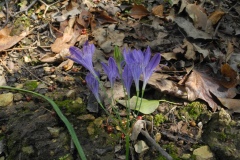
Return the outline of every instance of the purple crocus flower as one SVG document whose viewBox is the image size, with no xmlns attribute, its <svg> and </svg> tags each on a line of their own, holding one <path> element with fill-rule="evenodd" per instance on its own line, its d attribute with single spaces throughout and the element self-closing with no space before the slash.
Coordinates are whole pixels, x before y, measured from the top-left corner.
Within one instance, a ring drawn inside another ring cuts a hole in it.
<svg viewBox="0 0 240 160">
<path fill-rule="evenodd" d="M 69 48 L 70 53 L 71 53 L 70 57 L 67 57 L 77 63 L 82 65 L 87 69 L 96 77 L 97 77 L 96 72 L 94 70 L 93 66 L 92 59 L 95 49 L 95 48 L 94 44 L 89 44 L 88 41 L 83 45 L 83 49 L 81 50 L 78 48 L 73 46 Z"/>
<path fill-rule="evenodd" d="M 90 73 L 87 74 L 85 79 L 88 87 L 92 92 L 93 93 L 95 97 L 99 104 L 100 103 L 101 103 L 99 95 L 98 91 L 99 93 L 99 82 L 94 75 L 90 72 Z M 95 74 L 97 75 L 96 72 Z"/>
<path fill-rule="evenodd" d="M 158 53 L 154 55 L 148 64 L 146 62 L 147 66 L 143 69 L 143 85 L 142 90 L 146 90 L 145 89 L 147 82 L 153 73 L 154 70 L 159 63 L 161 58 L 161 57 L 160 53 Z"/>
<path fill-rule="evenodd" d="M 136 88 L 136 91 L 139 91 L 139 82 L 140 76 L 142 72 L 143 55 L 142 51 L 138 50 L 129 51 L 125 50 L 123 52 L 124 58 L 131 71 L 133 78 Z"/>
<path fill-rule="evenodd" d="M 104 63 L 102 63 L 102 66 L 104 71 L 107 75 L 111 85 L 111 89 L 112 87 L 113 89 L 114 83 L 117 77 L 119 77 L 119 73 L 117 65 L 115 61 L 111 56 L 108 61 L 108 65 L 107 65 Z"/>
<path fill-rule="evenodd" d="M 123 82 L 127 92 L 128 96 L 130 97 L 130 89 L 132 84 L 133 78 L 131 71 L 128 65 L 126 64 L 123 71 L 122 76 Z"/>
</svg>

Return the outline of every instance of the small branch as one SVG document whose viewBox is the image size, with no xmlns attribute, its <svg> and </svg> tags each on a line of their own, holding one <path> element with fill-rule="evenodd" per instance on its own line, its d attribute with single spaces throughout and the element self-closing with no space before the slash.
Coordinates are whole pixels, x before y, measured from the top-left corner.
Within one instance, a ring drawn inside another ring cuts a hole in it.
<svg viewBox="0 0 240 160">
<path fill-rule="evenodd" d="M 173 158 L 161 147 L 160 146 L 160 145 L 156 143 L 154 139 L 149 135 L 147 131 L 141 130 L 141 134 L 145 136 L 147 139 L 152 145 L 153 146 L 168 160 L 173 160 Z"/>
<path fill-rule="evenodd" d="M 23 68 L 27 71 L 33 76 L 37 79 L 42 82 L 48 86 L 51 86 L 51 84 L 47 83 L 49 82 L 43 81 L 43 80 L 39 78 L 29 70 L 24 66 L 21 67 Z"/>
<path fill-rule="evenodd" d="M 14 13 L 16 14 L 14 14 L 10 16 L 14 17 L 20 13 L 25 12 L 26 16 L 27 15 L 27 11 L 39 0 L 33 0 L 32 2 L 28 7 L 21 11 Z"/>
<path fill-rule="evenodd" d="M 46 8 L 43 15 L 44 19 L 46 17 L 46 13 L 49 8 L 51 8 L 51 6 L 61 1 L 59 1 L 59 0 L 49 5 L 44 2 L 45 1 L 39 0 L 40 2 L 46 6 Z"/>
</svg>

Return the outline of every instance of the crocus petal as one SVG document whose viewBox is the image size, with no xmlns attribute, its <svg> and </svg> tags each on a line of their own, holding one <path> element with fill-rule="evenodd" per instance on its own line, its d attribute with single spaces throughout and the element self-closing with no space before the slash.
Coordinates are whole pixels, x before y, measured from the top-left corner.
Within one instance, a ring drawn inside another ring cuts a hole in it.
<svg viewBox="0 0 240 160">
<path fill-rule="evenodd" d="M 130 69 L 132 74 L 136 89 L 136 91 L 139 91 L 139 82 L 140 76 L 142 72 L 142 69 L 140 65 L 136 63 L 131 65 L 130 64 Z"/>
<path fill-rule="evenodd" d="M 149 45 L 144 53 L 144 56 L 143 65 L 146 67 L 149 62 L 149 61 L 151 57 L 151 53 Z"/>
<path fill-rule="evenodd" d="M 143 54 L 144 53 L 140 50 L 133 50 L 132 54 L 136 63 L 142 63 L 144 59 Z"/>
<path fill-rule="evenodd" d="M 88 44 L 87 41 L 84 45 L 82 50 L 78 49 L 77 47 L 73 47 L 73 46 L 69 48 L 70 53 L 71 53 L 70 57 L 67 57 L 77 63 L 82 65 L 87 69 L 96 77 L 97 75 L 95 73 L 92 62 L 92 58 L 95 50 L 95 46 L 92 44 Z"/>
<path fill-rule="evenodd" d="M 146 67 L 143 72 L 143 89 L 144 91 L 147 83 L 147 82 L 153 73 L 154 70 L 159 63 L 161 58 L 161 57 L 160 53 L 156 54 L 155 54 L 153 58 L 152 56 L 152 58 Z"/>
<path fill-rule="evenodd" d="M 99 83 L 95 76 L 91 73 L 88 73 L 85 79 L 86 79 L 87 85 L 90 90 L 91 90 L 95 97 L 98 102 L 100 102 L 99 91 Z"/>
<path fill-rule="evenodd" d="M 108 61 L 108 65 L 107 65 L 104 63 L 102 63 L 102 66 L 104 71 L 107 75 L 110 82 L 112 88 L 114 85 L 114 83 L 117 77 L 119 77 L 119 73 L 116 62 L 115 61 L 111 56 Z"/>
<path fill-rule="evenodd" d="M 128 65 L 125 65 L 122 75 L 123 82 L 127 92 L 127 93 L 130 98 L 130 90 L 132 83 L 133 79 L 131 71 Z"/>
<path fill-rule="evenodd" d="M 123 51 L 123 55 L 124 59 L 127 64 L 132 64 L 134 62 L 133 53 L 132 54 L 131 50 L 124 49 Z"/>
</svg>

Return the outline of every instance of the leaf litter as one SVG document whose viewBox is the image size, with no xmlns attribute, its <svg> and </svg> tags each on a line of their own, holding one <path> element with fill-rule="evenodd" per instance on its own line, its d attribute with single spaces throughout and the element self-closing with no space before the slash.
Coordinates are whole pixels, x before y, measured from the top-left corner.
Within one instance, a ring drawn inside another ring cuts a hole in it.
<svg viewBox="0 0 240 160">
<path fill-rule="evenodd" d="M 46 16 L 50 17 L 47 22 L 52 24 L 48 26 L 50 31 L 40 32 L 30 29 L 26 29 L 17 35 L 10 35 L 11 27 L 7 26 L 0 30 L 0 53 L 13 63 L 3 63 L 4 59 L 1 60 L 1 67 L 7 71 L 6 67 L 15 68 L 19 61 L 15 61 L 9 52 L 17 52 L 25 56 L 28 54 L 32 55 L 31 48 L 25 51 L 18 50 L 22 45 L 25 38 L 29 38 L 32 42 L 37 41 L 31 47 L 48 47 L 47 53 L 35 56 L 40 62 L 47 62 L 52 68 L 57 64 L 57 71 L 52 72 L 59 77 L 73 77 L 77 80 L 70 88 L 82 85 L 80 93 L 85 92 L 83 81 L 79 82 L 76 77 L 84 78 L 83 69 L 66 58 L 69 54 L 68 47 L 76 45 L 79 47 L 88 40 L 94 43 L 98 48 L 98 53 L 94 61 L 94 66 L 101 72 L 99 61 L 106 60 L 113 54 L 114 46 L 119 46 L 121 50 L 126 47 L 141 49 L 149 45 L 153 51 L 153 54 L 161 52 L 162 58 L 161 63 L 149 81 L 149 89 L 153 91 L 143 98 L 142 109 L 139 110 L 146 119 L 141 121 L 139 125 L 135 123 L 132 133 L 133 139 L 137 140 L 139 135 L 145 135 L 140 131 L 146 131 L 152 133 L 160 131 L 163 137 L 160 141 L 163 145 L 167 140 L 171 140 L 179 145 L 183 140 L 187 145 L 184 147 L 190 147 L 188 143 L 197 142 L 191 135 L 193 134 L 197 137 L 201 137 L 201 130 L 199 126 L 194 126 L 193 120 L 190 121 L 178 116 L 175 112 L 200 99 L 213 111 L 217 113 L 219 109 L 224 108 L 233 114 L 239 113 L 239 50 L 239 39 L 235 36 L 239 36 L 239 28 L 237 24 L 239 21 L 239 4 L 235 1 L 227 2 L 203 1 L 199 3 L 191 1 L 181 0 L 173 0 L 169 3 L 161 1 L 142 2 L 142 4 L 133 4 L 125 2 L 109 1 L 95 1 L 83 0 L 81 4 L 73 0 L 54 4 L 59 10 L 46 10 Z M 158 101 L 162 98 L 174 101 L 184 101 L 185 105 L 180 107 L 168 104 L 164 111 L 160 112 L 160 108 L 164 105 Z M 163 112 L 168 123 L 165 123 L 159 127 L 154 126 L 153 121 L 148 115 L 154 116 Z M 11 81 L 18 82 L 11 75 L 3 76 L 5 71 L 0 75 L 2 84 L 6 83 L 9 85 Z M 121 102 L 124 97 L 124 91 L 120 89 L 120 84 L 119 89 L 115 91 L 115 100 Z M 92 105 L 95 99 L 89 98 L 88 111 L 98 113 L 97 105 Z M 68 84 L 58 81 L 58 85 L 51 76 L 47 75 L 41 78 L 51 81 L 60 87 Z M 45 18 L 41 16 L 40 12 L 36 12 L 38 19 L 41 23 L 46 23 Z M 153 125 L 153 130 L 145 128 L 147 122 L 149 126 Z M 132 97 L 133 105 L 137 97 Z M 5 15 L 0 17 L 2 19 L 8 17 Z M 116 152 L 116 155 L 121 156 L 120 152 Z M 201 118 L 195 120 L 200 123 Z M 35 65 L 30 63 L 29 68 Z M 36 4 L 35 9 L 40 8 Z M 76 69 L 82 73 L 75 72 Z M 181 149 L 183 153 L 187 150 Z M 6 12 L 1 12 L 1 14 L 6 14 Z M 120 108 L 120 110 L 125 110 L 125 108 Z M 38 25 L 33 23 L 32 26 Z M 130 109 L 134 110 L 135 106 Z"/>
</svg>

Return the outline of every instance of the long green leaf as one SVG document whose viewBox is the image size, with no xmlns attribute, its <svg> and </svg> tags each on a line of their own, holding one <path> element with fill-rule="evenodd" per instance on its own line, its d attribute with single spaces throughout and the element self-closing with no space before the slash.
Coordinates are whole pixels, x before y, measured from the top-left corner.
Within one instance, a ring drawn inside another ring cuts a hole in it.
<svg viewBox="0 0 240 160">
<path fill-rule="evenodd" d="M 51 99 L 50 98 L 43 95 L 39 94 L 35 92 L 22 89 L 15 88 L 6 86 L 0 86 L 0 89 L 4 89 L 20 91 L 30 93 L 35 95 L 41 97 L 49 102 L 52 106 L 56 112 L 57 114 L 64 123 L 66 126 L 70 134 L 75 145 L 82 160 L 87 160 L 82 148 L 80 144 L 76 134 L 72 126 L 66 117 L 64 116 L 59 108 L 55 102 Z"/>
</svg>

